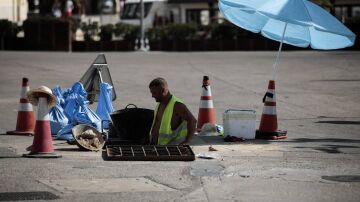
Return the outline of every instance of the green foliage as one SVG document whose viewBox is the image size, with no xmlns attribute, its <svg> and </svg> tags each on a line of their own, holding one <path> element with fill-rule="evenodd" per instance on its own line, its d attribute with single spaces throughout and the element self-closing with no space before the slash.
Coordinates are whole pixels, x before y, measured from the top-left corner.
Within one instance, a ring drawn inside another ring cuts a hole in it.
<svg viewBox="0 0 360 202">
<path fill-rule="evenodd" d="M 10 37 L 16 37 L 17 33 L 21 31 L 22 27 L 19 26 L 15 23 L 11 23 L 13 22 L 6 20 L 8 19 L 4 19 L 0 20 L 0 36 L 5 37 L 5 36 Z"/>
<path fill-rule="evenodd" d="M 106 24 L 108 25 L 104 25 L 100 26 L 100 37 L 102 41 L 111 41 L 112 39 L 112 35 L 114 32 L 114 25 L 112 24 Z"/>
<path fill-rule="evenodd" d="M 5 33 L 9 31 L 11 29 L 12 25 L 10 24 L 13 24 L 9 21 L 5 19 L 6 20 L 0 20 L 0 33 Z"/>
<path fill-rule="evenodd" d="M 73 18 L 66 19 L 58 18 L 51 16 L 32 16 L 24 21 L 24 25 L 23 26 L 26 24 L 30 24 L 31 26 L 37 24 L 55 24 L 55 27 L 57 23 L 67 23 L 67 21 L 70 25 L 70 26 L 72 33 L 75 33 L 78 27 L 79 27 L 79 23 Z"/>
<path fill-rule="evenodd" d="M 122 23 L 117 23 L 116 25 L 115 23 L 114 32 L 115 36 L 120 37 L 122 37 L 123 38 L 126 34 L 128 32 L 129 28 L 131 25 Z"/>
<path fill-rule="evenodd" d="M 84 38 L 86 41 L 90 41 L 93 40 L 94 37 L 98 35 L 98 33 L 99 27 L 98 22 L 94 22 L 84 23 L 85 22 L 81 23 L 80 28 L 83 32 L 84 34 Z"/>
<path fill-rule="evenodd" d="M 124 36 L 124 40 L 131 41 L 135 41 L 137 37 L 138 39 L 140 36 L 140 28 L 141 30 L 140 26 L 134 26 L 133 24 L 129 30 L 129 32 Z"/>
<path fill-rule="evenodd" d="M 135 41 L 136 37 L 137 39 L 140 33 L 140 26 L 133 25 L 122 23 L 117 23 L 116 25 L 115 23 L 114 32 L 115 36 L 119 37 L 125 40 L 131 41 Z"/>
<path fill-rule="evenodd" d="M 146 33 L 147 38 L 151 41 L 157 40 L 161 40 L 165 38 L 166 34 L 164 29 L 160 27 L 155 27 L 153 28 L 149 28 Z"/>
<path fill-rule="evenodd" d="M 170 24 L 164 27 L 163 33 L 164 32 L 163 36 L 165 39 L 176 40 L 188 40 L 193 39 L 196 35 L 197 29 L 197 25 L 192 23 L 188 23 L 190 24 Z"/>
<path fill-rule="evenodd" d="M 250 36 L 249 32 L 234 25 L 230 23 L 226 22 L 221 24 L 213 24 L 205 26 L 198 26 L 195 24 L 170 24 L 164 27 L 160 27 L 150 28 L 147 32 L 147 37 L 151 40 L 183 40 L 200 39 L 207 40 L 205 39 L 224 40 L 231 40 L 236 38 Z"/>
<path fill-rule="evenodd" d="M 244 32 L 241 32 L 240 28 L 236 27 L 235 25 L 228 23 L 223 23 L 221 24 L 216 24 L 212 27 L 211 32 L 211 38 L 217 40 L 222 40 L 227 39 L 227 40 L 231 39 L 235 39 L 238 35 L 244 34 Z"/>
</svg>

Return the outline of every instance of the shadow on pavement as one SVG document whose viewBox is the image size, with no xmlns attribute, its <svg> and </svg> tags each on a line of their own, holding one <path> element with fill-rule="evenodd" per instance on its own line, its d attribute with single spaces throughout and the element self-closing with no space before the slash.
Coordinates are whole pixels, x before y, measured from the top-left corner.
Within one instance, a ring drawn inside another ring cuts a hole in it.
<svg viewBox="0 0 360 202">
<path fill-rule="evenodd" d="M 322 176 L 321 178 L 326 180 L 340 182 L 360 182 L 360 176 L 358 175 L 336 175 L 332 176 Z"/>
<path fill-rule="evenodd" d="M 249 140 L 234 142 L 225 142 L 223 136 L 203 136 L 195 135 L 192 140 L 191 145 L 195 146 L 208 145 L 228 145 L 247 144 L 270 144 L 271 142 L 272 141 L 256 139 L 254 140 Z"/>
<path fill-rule="evenodd" d="M 71 152 L 76 151 L 74 152 L 83 151 L 85 150 L 82 150 L 76 146 L 73 147 L 75 148 L 57 148 L 53 150 L 58 151 L 66 151 Z"/>
<path fill-rule="evenodd" d="M 317 142 L 328 142 L 345 143 L 360 143 L 360 139 L 350 139 L 332 138 L 313 138 L 315 139 L 309 138 L 294 138 L 296 139 L 280 140 L 276 141 L 279 142 L 296 143 L 300 143 Z"/>
<path fill-rule="evenodd" d="M 345 153 L 343 152 L 338 149 L 345 148 L 360 148 L 360 147 L 356 146 L 337 145 L 321 145 L 323 146 L 315 147 L 294 147 L 297 148 L 312 148 L 312 149 L 328 153 Z"/>
<path fill-rule="evenodd" d="M 352 125 L 360 125 L 360 121 L 318 121 L 313 123 L 322 123 L 333 124 L 337 124 Z"/>
<path fill-rule="evenodd" d="M 360 148 L 360 146 L 347 145 L 335 144 L 338 143 L 348 144 L 347 143 L 353 144 L 360 143 L 360 140 L 354 139 L 350 139 L 330 138 L 317 138 L 313 139 L 309 138 L 298 138 L 296 139 L 292 139 L 285 141 L 288 143 L 300 143 L 298 144 L 305 143 L 325 143 L 325 144 L 321 144 L 317 146 L 296 146 L 293 148 L 308 148 L 319 151 L 327 153 L 331 153 L 335 154 L 344 153 L 339 149 L 353 149 Z M 327 143 L 336 143 L 334 144 L 326 144 Z M 286 142 L 284 141 L 277 141 L 280 142 Z"/>
</svg>

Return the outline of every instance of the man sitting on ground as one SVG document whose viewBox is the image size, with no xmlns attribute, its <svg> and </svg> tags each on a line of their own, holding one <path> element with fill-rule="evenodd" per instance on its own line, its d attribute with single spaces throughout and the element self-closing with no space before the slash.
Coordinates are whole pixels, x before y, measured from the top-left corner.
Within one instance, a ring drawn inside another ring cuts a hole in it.
<svg viewBox="0 0 360 202">
<path fill-rule="evenodd" d="M 152 126 L 150 133 L 150 144 L 157 144 L 161 145 L 174 144 L 189 144 L 195 132 L 196 120 L 192 114 L 183 102 L 169 92 L 168 85 L 164 78 L 156 78 L 150 82 L 149 86 L 152 96 L 157 103 L 154 113 L 154 118 Z"/>
</svg>

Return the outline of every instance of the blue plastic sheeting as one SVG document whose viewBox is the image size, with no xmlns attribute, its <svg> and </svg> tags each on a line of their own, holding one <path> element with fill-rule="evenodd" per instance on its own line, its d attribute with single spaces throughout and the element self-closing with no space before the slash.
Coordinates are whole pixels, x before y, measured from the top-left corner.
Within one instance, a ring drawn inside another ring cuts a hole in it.
<svg viewBox="0 0 360 202">
<path fill-rule="evenodd" d="M 60 130 L 58 131 L 57 135 L 57 139 L 66 140 L 73 140 L 72 129 L 76 124 L 70 123 L 69 124 L 65 126 Z"/>
<path fill-rule="evenodd" d="M 110 113 L 114 111 L 114 109 L 112 103 L 112 91 L 113 87 L 110 84 L 106 83 L 101 83 L 100 86 L 100 92 L 99 99 L 96 111 L 96 114 L 100 117 L 103 122 L 103 128 L 107 129 L 109 128 L 109 124 L 111 120 Z"/>
<path fill-rule="evenodd" d="M 90 109 L 88 105 L 89 103 L 86 98 L 87 94 L 83 86 L 80 82 L 75 82 L 71 89 L 64 91 L 63 95 L 65 102 L 64 113 L 69 121 L 68 125 L 63 126 L 63 127 L 57 134 L 57 139 L 72 140 L 73 138 L 71 129 L 76 125 L 81 124 L 86 124 L 90 125 L 94 127 L 99 131 L 101 131 L 101 120 L 97 114 Z"/>
<path fill-rule="evenodd" d="M 63 95 L 65 99 L 65 103 L 64 110 L 65 115 L 69 118 L 70 122 L 74 122 L 74 114 L 78 112 L 79 104 L 77 103 L 77 99 L 86 101 L 86 98 L 87 94 L 83 86 L 80 82 L 75 82 L 72 87 L 66 91 L 65 91 Z"/>
<path fill-rule="evenodd" d="M 58 85 L 56 86 L 52 89 L 52 93 L 57 97 L 57 104 L 58 104 L 62 107 L 64 107 L 65 103 L 64 96 L 63 98 L 63 93 L 61 87 Z"/>
<path fill-rule="evenodd" d="M 61 103 L 64 103 L 64 100 L 62 96 L 62 92 L 60 86 L 57 86 L 53 89 L 52 90 L 53 94 L 57 97 L 57 102 L 56 106 L 52 107 L 49 111 L 49 116 L 51 128 L 51 133 L 54 137 L 58 132 L 60 130 L 70 122 L 64 113 L 64 111 L 61 105 Z"/>
<path fill-rule="evenodd" d="M 58 132 L 60 130 L 69 123 L 69 121 L 67 117 L 65 115 L 61 106 L 57 104 L 57 105 L 51 108 L 49 112 L 50 123 L 51 127 L 51 133 L 54 137 Z"/>
<path fill-rule="evenodd" d="M 79 99 L 77 99 L 77 101 L 79 105 L 80 106 L 78 111 L 74 116 L 75 121 L 79 124 L 86 124 L 94 126 L 99 131 L 101 131 L 101 120 L 99 116 L 93 111 L 89 108 L 87 100 Z"/>
</svg>

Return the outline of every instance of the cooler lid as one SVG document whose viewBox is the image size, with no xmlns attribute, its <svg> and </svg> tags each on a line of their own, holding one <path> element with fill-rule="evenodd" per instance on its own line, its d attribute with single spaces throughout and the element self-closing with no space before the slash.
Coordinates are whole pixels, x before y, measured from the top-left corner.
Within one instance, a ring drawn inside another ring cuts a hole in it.
<svg viewBox="0 0 360 202">
<path fill-rule="evenodd" d="M 223 118 L 224 120 L 231 119 L 244 119 L 255 120 L 256 116 L 256 111 L 252 109 L 227 109 L 223 114 Z"/>
</svg>

